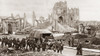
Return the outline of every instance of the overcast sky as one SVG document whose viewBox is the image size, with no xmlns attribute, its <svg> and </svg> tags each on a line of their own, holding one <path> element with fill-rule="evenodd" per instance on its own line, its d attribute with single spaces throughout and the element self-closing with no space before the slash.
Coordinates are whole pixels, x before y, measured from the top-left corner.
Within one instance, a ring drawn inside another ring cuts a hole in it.
<svg viewBox="0 0 100 56">
<path fill-rule="evenodd" d="M 33 10 L 35 13 L 37 18 L 41 16 L 47 17 L 49 13 L 50 14 L 52 11 L 52 7 L 53 9 L 54 3 L 55 3 L 59 1 L 67 1 L 67 4 L 69 8 L 72 8 L 70 7 L 75 8 L 73 7 L 81 9 L 80 10 L 80 20 L 88 21 L 93 20 L 100 21 L 100 0 L 0 0 L 0 16 L 10 16 L 12 12 L 14 15 L 14 16 L 18 14 L 22 15 L 21 16 L 22 18 L 25 12 L 26 14 L 29 22 L 30 21 L 31 23 L 32 14 Z"/>
</svg>

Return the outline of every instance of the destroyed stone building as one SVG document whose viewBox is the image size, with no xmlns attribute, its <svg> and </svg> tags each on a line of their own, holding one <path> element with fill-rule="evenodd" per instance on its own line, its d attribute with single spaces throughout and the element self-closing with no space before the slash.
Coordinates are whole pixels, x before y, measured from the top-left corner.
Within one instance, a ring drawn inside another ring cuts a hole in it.
<svg viewBox="0 0 100 56">
<path fill-rule="evenodd" d="M 67 2 L 66 1 L 64 2 L 61 1 L 56 3 L 55 4 L 53 8 L 53 11 L 50 16 L 51 16 L 50 21 L 53 22 L 54 20 L 54 19 L 59 23 L 64 25 L 68 25 L 72 27 L 75 25 L 73 24 L 77 24 L 79 20 L 79 8 L 71 8 L 69 9 L 67 5 Z"/>
<path fill-rule="evenodd" d="M 53 23 L 52 29 L 53 28 L 57 31 L 61 30 L 64 31 L 67 29 L 67 32 L 69 30 L 70 32 L 73 28 L 73 30 L 77 29 L 74 27 L 78 27 L 79 15 L 79 8 L 69 8 L 66 1 L 62 2 L 64 1 L 59 1 L 61 2 L 56 2 L 54 5 L 53 10 L 52 8 L 52 13 L 49 15 L 48 16 L 50 23 Z"/>
<path fill-rule="evenodd" d="M 1 26 L 3 30 L 3 33 L 8 34 L 15 34 L 15 32 L 20 31 L 25 28 L 27 23 L 26 19 L 26 15 L 24 13 L 24 17 L 20 17 L 18 14 L 15 18 L 12 13 L 11 16 L 7 17 L 0 17 L 1 21 Z"/>
</svg>

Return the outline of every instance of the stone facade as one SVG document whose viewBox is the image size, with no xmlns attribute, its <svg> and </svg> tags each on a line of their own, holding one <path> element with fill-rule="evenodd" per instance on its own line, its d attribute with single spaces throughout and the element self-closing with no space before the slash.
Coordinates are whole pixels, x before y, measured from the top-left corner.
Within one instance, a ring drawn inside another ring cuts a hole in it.
<svg viewBox="0 0 100 56">
<path fill-rule="evenodd" d="M 21 29 L 25 28 L 26 24 L 26 18 L 25 20 L 26 16 L 25 13 L 23 18 L 22 19 L 19 15 L 16 17 L 14 17 L 13 14 L 9 17 L 7 17 L 3 18 L 5 17 L 1 18 L 1 22 L 3 30 L 3 33 L 10 34 L 15 34 L 15 32 L 20 31 L 21 31 Z"/>
<path fill-rule="evenodd" d="M 73 26 L 74 24 L 78 22 L 79 18 L 79 9 L 77 8 L 73 8 L 69 9 L 67 6 L 67 2 L 66 1 L 64 2 L 61 1 L 56 3 L 55 4 L 53 8 L 53 12 L 52 12 L 50 16 L 49 14 L 50 18 L 50 21 L 54 22 L 53 21 L 55 20 L 59 23 L 65 25 Z"/>
</svg>

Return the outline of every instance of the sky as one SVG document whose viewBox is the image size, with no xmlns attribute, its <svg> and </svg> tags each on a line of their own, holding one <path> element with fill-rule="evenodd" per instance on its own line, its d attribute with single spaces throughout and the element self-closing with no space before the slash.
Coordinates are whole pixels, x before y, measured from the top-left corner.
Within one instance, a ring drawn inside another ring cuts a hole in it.
<svg viewBox="0 0 100 56">
<path fill-rule="evenodd" d="M 80 20 L 83 21 L 92 21 L 90 20 L 94 21 L 92 20 L 99 21 L 100 21 L 100 0 L 0 0 L 0 16 L 10 16 L 12 12 L 14 15 L 15 16 L 19 14 L 22 18 L 23 17 L 25 12 L 27 16 L 26 15 L 28 22 L 30 22 L 31 24 L 32 20 L 32 14 L 34 10 L 35 13 L 37 18 L 40 18 L 38 17 L 42 16 L 46 18 L 48 17 L 48 13 L 49 15 L 52 11 L 52 9 L 55 3 L 61 1 L 67 1 L 67 6 L 70 8 L 79 8 L 80 14 Z"/>
</svg>

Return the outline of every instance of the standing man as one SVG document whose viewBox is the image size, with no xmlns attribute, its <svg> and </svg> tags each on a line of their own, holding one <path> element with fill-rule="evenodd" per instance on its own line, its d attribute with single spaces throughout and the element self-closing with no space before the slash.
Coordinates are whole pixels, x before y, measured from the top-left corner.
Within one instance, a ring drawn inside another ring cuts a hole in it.
<svg viewBox="0 0 100 56">
<path fill-rule="evenodd" d="M 13 38 L 12 43 L 13 41 L 13 46 L 15 49 L 16 43 L 16 38 Z"/>
<path fill-rule="evenodd" d="M 71 42 L 73 42 L 71 44 L 73 48 L 74 45 L 74 39 L 75 38 L 71 37 L 72 38 Z"/>
<path fill-rule="evenodd" d="M 77 46 L 77 54 L 75 55 L 82 55 L 82 43 L 80 41 L 79 44 Z"/>
<path fill-rule="evenodd" d="M 23 38 L 20 43 L 21 44 L 21 48 L 24 49 L 25 49 L 26 44 L 25 39 L 26 38 Z"/>
<path fill-rule="evenodd" d="M 57 47 L 56 45 L 57 51 L 57 53 L 59 53 L 61 48 L 61 41 L 59 39 L 57 42 Z"/>
<path fill-rule="evenodd" d="M 17 38 L 16 43 L 16 50 L 19 50 L 20 48 L 20 42 L 19 38 Z"/>
<path fill-rule="evenodd" d="M 61 42 L 60 47 L 60 51 L 61 55 L 64 48 L 63 46 L 65 45 Z"/>
<path fill-rule="evenodd" d="M 35 39 L 33 39 L 32 46 L 33 51 L 35 52 L 36 44 Z"/>
<path fill-rule="evenodd" d="M 45 51 L 46 47 L 47 44 L 45 43 L 47 42 L 43 42 L 42 45 L 42 51 Z"/>
<path fill-rule="evenodd" d="M 71 41 L 70 37 L 68 40 L 68 45 L 70 46 Z"/>
</svg>

